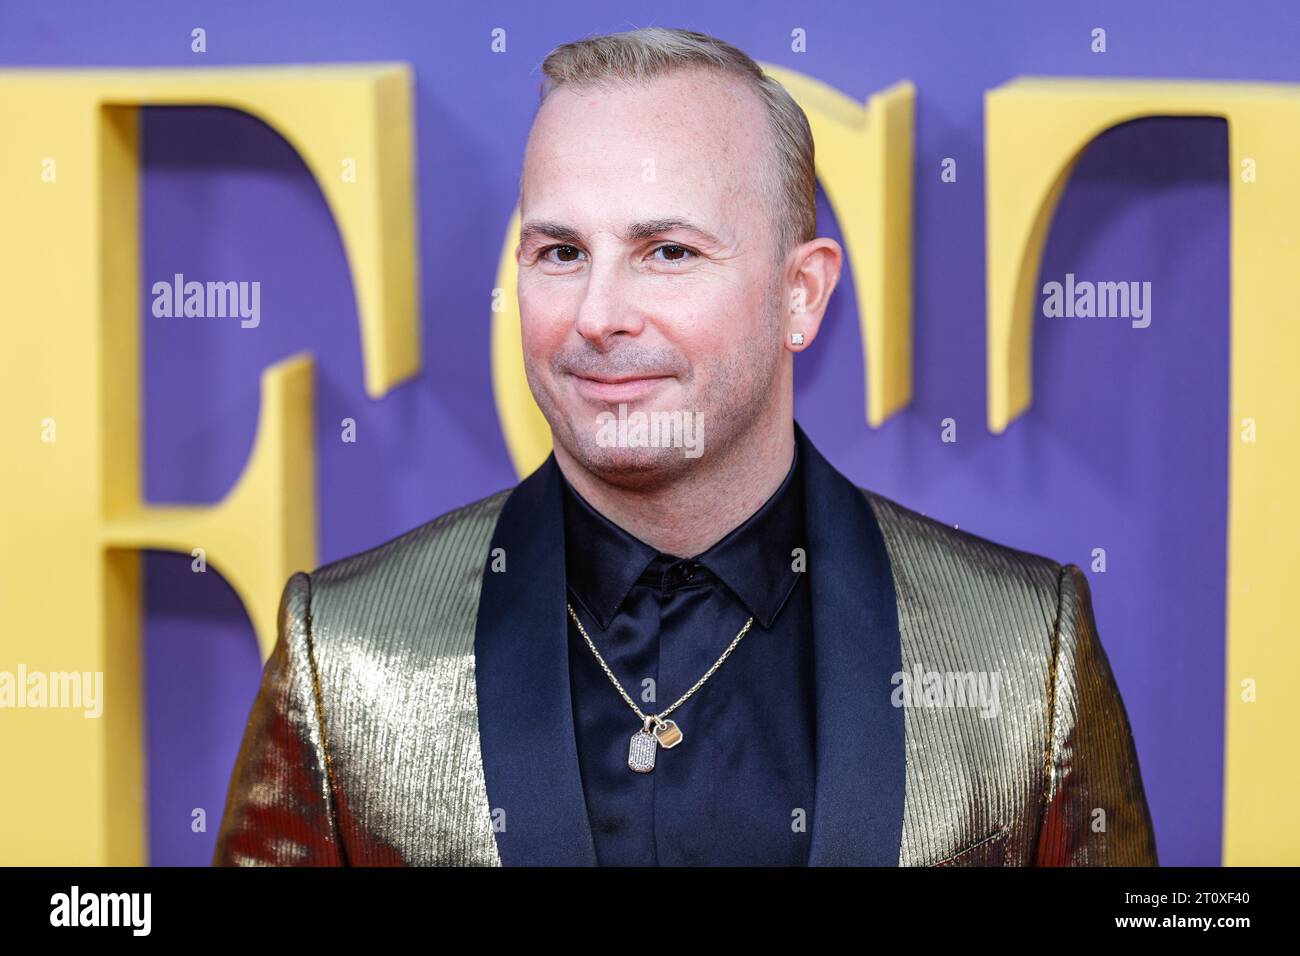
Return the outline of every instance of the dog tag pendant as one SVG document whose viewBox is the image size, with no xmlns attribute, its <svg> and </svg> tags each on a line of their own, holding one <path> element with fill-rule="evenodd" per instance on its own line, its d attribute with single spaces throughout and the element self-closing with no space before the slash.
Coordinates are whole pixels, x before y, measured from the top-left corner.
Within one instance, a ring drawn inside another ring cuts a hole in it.
<svg viewBox="0 0 1300 956">
<path fill-rule="evenodd" d="M 648 773 L 654 770 L 656 753 L 658 742 L 654 733 L 649 730 L 652 718 L 646 718 L 643 728 L 637 732 L 631 737 L 628 757 L 628 766 L 632 771 L 640 773 Z"/>
<path fill-rule="evenodd" d="M 682 732 L 673 720 L 661 721 L 655 731 L 658 744 L 666 749 L 670 749 L 680 743 L 683 737 Z"/>
</svg>

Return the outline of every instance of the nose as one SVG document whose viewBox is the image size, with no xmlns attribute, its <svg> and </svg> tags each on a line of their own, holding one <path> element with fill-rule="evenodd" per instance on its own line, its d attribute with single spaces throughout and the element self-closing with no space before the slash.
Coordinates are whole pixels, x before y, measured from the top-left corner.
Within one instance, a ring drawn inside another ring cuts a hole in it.
<svg viewBox="0 0 1300 956">
<path fill-rule="evenodd" d="M 582 337 L 598 348 L 605 348 L 611 337 L 619 334 L 638 335 L 644 327 L 644 316 L 636 304 L 631 285 L 635 278 L 619 259 L 607 255 L 602 261 L 593 260 L 587 274 L 587 281 L 578 307 L 575 328 Z"/>
</svg>

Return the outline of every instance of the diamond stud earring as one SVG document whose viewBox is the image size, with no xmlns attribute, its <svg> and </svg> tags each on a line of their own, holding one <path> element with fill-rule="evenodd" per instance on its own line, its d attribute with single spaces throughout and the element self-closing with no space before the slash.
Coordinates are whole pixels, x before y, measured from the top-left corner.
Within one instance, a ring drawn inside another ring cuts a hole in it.
<svg viewBox="0 0 1300 956">
<path fill-rule="evenodd" d="M 790 335 L 791 344 L 796 345 L 803 345 L 805 340 L 804 333 L 800 332 L 792 332 Z"/>
</svg>

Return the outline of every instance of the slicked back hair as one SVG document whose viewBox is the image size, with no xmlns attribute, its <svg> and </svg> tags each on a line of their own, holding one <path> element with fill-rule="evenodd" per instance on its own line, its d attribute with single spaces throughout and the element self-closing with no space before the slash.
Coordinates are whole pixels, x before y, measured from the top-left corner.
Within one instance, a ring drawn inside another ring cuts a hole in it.
<svg viewBox="0 0 1300 956">
<path fill-rule="evenodd" d="M 775 222 L 776 259 L 780 262 L 791 248 L 816 237 L 816 220 L 814 144 L 806 114 L 785 89 L 742 50 L 710 35 L 680 29 L 653 27 L 577 40 L 557 47 L 543 60 L 542 101 L 558 87 L 590 88 L 622 83 L 637 85 L 680 70 L 702 69 L 740 78 L 757 94 L 767 111 L 773 148 L 764 163 L 766 179 L 777 194 L 766 198 Z"/>
</svg>

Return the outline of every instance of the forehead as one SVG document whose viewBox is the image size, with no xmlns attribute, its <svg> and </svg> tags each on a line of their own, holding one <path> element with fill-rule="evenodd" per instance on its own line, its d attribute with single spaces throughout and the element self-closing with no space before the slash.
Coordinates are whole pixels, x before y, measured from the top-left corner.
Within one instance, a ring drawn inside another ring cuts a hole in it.
<svg viewBox="0 0 1300 956">
<path fill-rule="evenodd" d="M 597 218 L 603 221 L 689 213 L 735 222 L 755 213 L 754 195 L 767 190 L 765 175 L 772 144 L 766 111 L 759 97 L 740 79 L 703 70 L 684 70 L 637 85 L 618 84 L 584 88 L 558 87 L 543 102 L 531 131 L 525 155 L 522 181 L 525 218 Z"/>
</svg>

